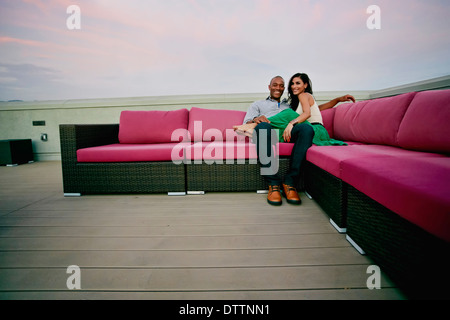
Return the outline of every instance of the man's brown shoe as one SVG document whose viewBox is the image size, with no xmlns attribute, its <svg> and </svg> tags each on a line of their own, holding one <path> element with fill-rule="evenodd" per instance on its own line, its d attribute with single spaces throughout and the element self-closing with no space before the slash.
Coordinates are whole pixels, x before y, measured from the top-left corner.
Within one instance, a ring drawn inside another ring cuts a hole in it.
<svg viewBox="0 0 450 320">
<path fill-rule="evenodd" d="M 283 191 L 288 203 L 293 204 L 297 204 L 297 205 L 301 204 L 301 200 L 295 188 L 291 186 L 284 184 L 283 185 Z"/>
<path fill-rule="evenodd" d="M 282 203 L 282 198 L 280 190 L 280 187 L 277 185 L 270 185 L 267 199 L 268 203 L 275 206 L 280 206 Z"/>
</svg>

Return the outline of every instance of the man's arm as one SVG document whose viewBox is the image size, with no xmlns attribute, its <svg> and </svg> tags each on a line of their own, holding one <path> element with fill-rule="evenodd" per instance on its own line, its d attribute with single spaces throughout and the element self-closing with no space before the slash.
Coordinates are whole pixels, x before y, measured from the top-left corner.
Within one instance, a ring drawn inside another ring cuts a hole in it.
<svg viewBox="0 0 450 320">
<path fill-rule="evenodd" d="M 339 97 L 336 98 L 326 103 L 320 105 L 319 107 L 320 111 L 321 111 L 332 108 L 341 102 L 345 102 L 350 101 L 355 102 L 355 98 L 351 95 L 347 94 L 347 95 Z"/>
<path fill-rule="evenodd" d="M 244 118 L 243 124 L 250 123 L 252 123 L 254 119 L 261 116 L 258 104 L 258 100 L 257 102 L 254 102 L 249 108 Z"/>
</svg>

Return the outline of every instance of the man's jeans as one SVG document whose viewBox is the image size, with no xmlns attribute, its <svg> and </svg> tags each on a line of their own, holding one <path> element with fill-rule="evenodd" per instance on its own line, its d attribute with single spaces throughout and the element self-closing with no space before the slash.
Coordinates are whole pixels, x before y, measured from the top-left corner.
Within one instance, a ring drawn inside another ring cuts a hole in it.
<svg viewBox="0 0 450 320">
<path fill-rule="evenodd" d="M 314 130 L 310 125 L 303 123 L 295 125 L 291 133 L 291 140 L 290 142 L 294 144 L 290 159 L 290 167 L 284 178 L 284 183 L 296 187 L 302 164 L 305 159 L 307 150 L 312 146 L 312 142 L 314 135 Z M 274 138 L 278 136 L 272 130 L 270 123 L 262 122 L 255 127 L 253 138 L 253 142 L 256 144 L 258 160 L 263 170 L 265 168 L 273 167 L 273 161 L 278 161 L 278 157 L 275 156 L 273 147 L 275 146 L 278 141 Z M 272 174 L 263 174 L 263 176 L 269 185 L 281 185 L 282 181 L 277 172 L 272 172 Z M 278 168 L 278 163 L 275 167 Z"/>
</svg>

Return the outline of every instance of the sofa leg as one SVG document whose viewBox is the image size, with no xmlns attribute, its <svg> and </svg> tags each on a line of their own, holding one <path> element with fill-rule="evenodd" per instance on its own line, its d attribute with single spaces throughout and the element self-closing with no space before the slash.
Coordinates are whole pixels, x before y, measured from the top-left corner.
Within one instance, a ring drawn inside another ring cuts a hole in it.
<svg viewBox="0 0 450 320">
<path fill-rule="evenodd" d="M 347 234 L 346 237 L 347 241 L 351 243 L 351 244 L 361 255 L 365 255 L 366 254 L 364 250 L 351 239 Z"/>
<path fill-rule="evenodd" d="M 205 193 L 205 191 L 188 191 L 187 194 L 190 195 L 204 195 Z"/>
<path fill-rule="evenodd" d="M 81 195 L 81 193 L 64 193 L 64 197 L 80 197 Z"/>
<path fill-rule="evenodd" d="M 314 198 L 305 190 L 304 192 L 308 199 L 312 200 Z"/>
<path fill-rule="evenodd" d="M 168 192 L 168 196 L 185 196 L 186 194 L 186 192 Z"/>
<path fill-rule="evenodd" d="M 330 218 L 330 222 L 333 227 L 340 233 L 346 233 L 346 230 L 348 229 L 340 227 Z"/>
</svg>

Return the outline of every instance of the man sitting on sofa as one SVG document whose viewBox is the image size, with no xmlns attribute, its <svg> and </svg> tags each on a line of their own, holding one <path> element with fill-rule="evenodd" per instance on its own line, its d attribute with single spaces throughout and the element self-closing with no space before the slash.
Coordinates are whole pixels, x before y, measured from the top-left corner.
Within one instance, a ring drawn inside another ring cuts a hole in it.
<svg viewBox="0 0 450 320">
<path fill-rule="evenodd" d="M 290 166 L 283 183 L 277 172 L 269 173 L 263 169 L 268 169 L 273 167 L 271 162 L 275 161 L 272 146 L 277 143 L 276 135 L 273 134 L 268 118 L 275 115 L 291 106 L 285 101 L 280 101 L 285 89 L 285 84 L 284 79 L 280 76 L 276 76 L 271 81 L 268 87 L 271 95 L 265 100 L 256 101 L 250 106 L 244 119 L 244 123 L 256 123 L 258 124 L 254 130 L 255 133 L 254 138 L 257 149 L 258 160 L 262 168 L 262 174 L 269 186 L 269 191 L 267 199 L 268 203 L 272 205 L 282 205 L 282 200 L 280 186 L 282 187 L 288 203 L 295 204 L 300 204 L 301 200 L 295 187 L 300 171 L 301 165 L 306 156 L 307 149 L 311 147 L 314 134 L 312 127 L 306 124 L 302 123 L 295 125 L 292 131 L 290 142 L 294 143 L 290 161 Z M 319 106 L 320 111 L 331 108 L 341 102 L 350 101 L 356 102 L 352 95 L 347 95 L 339 97 Z M 262 151 L 268 154 L 261 154 Z"/>
</svg>

